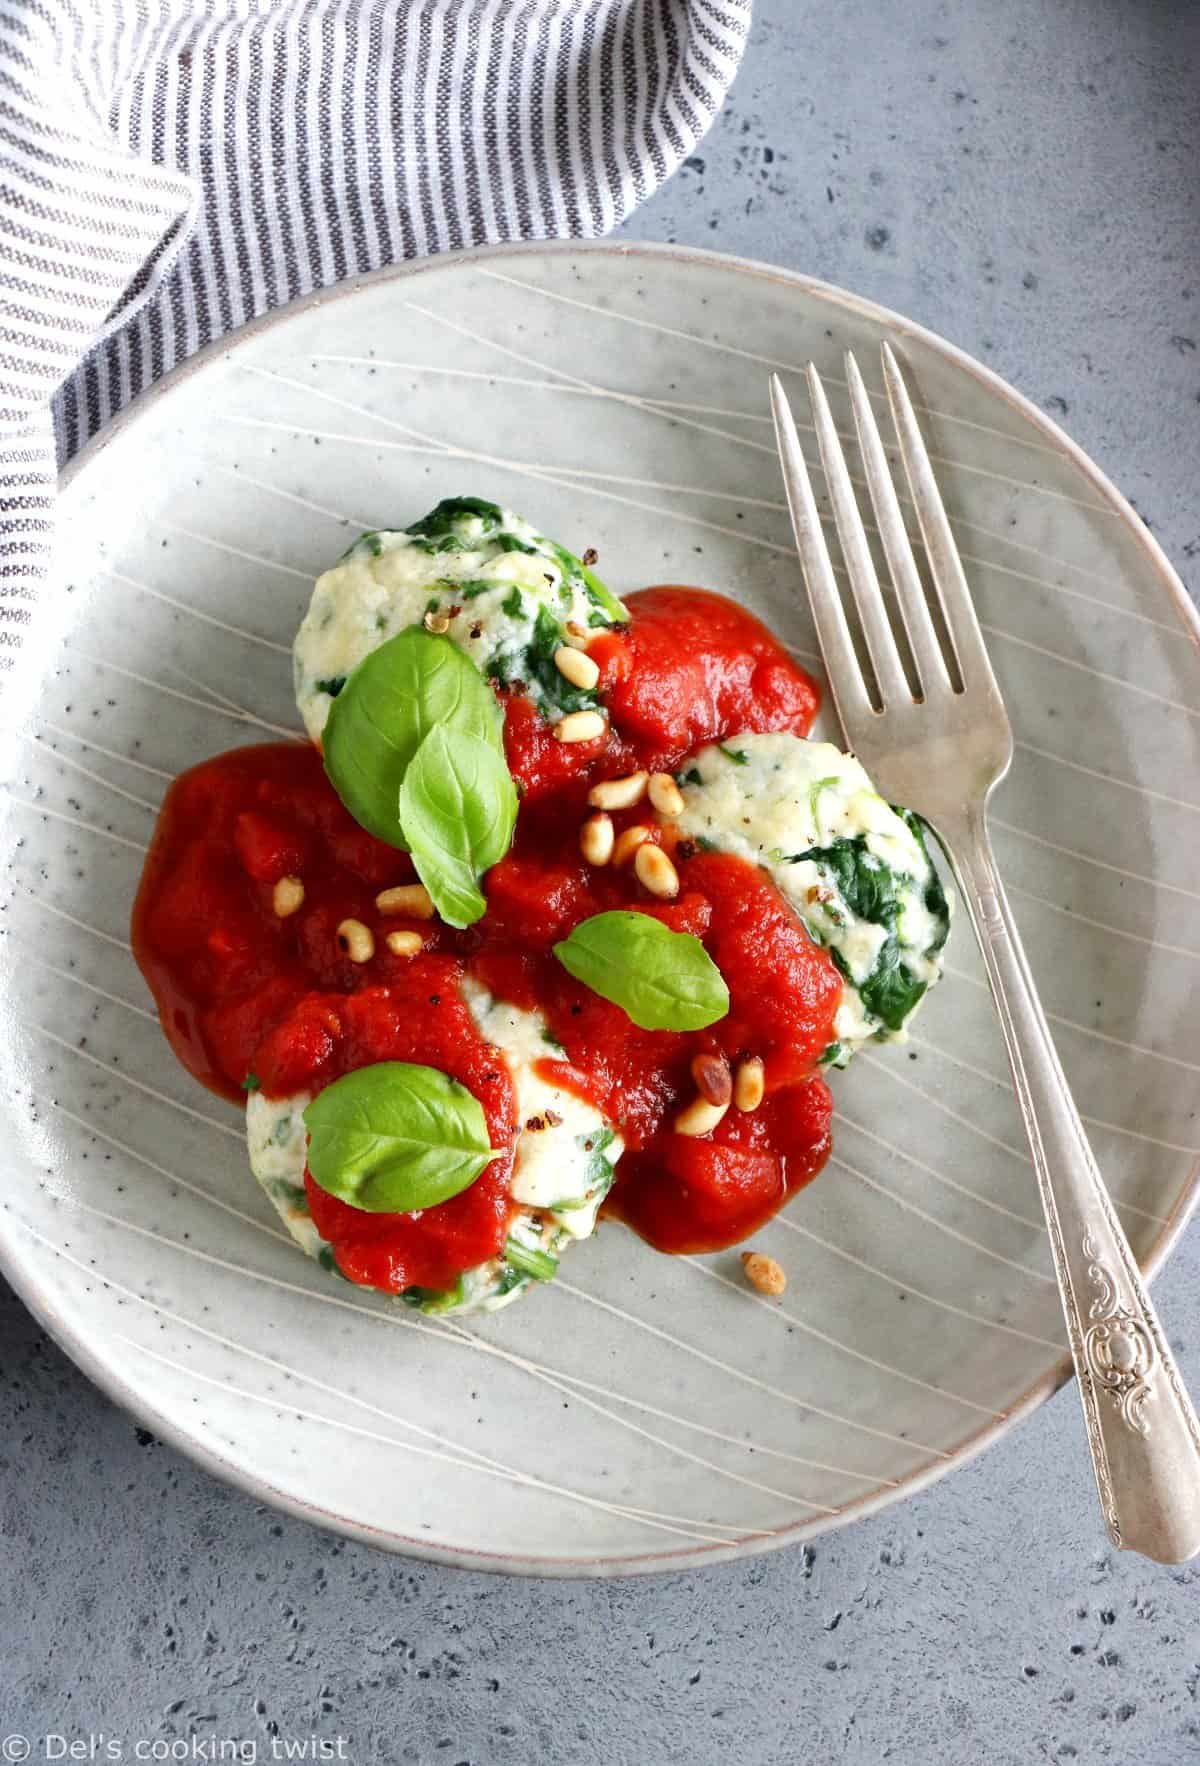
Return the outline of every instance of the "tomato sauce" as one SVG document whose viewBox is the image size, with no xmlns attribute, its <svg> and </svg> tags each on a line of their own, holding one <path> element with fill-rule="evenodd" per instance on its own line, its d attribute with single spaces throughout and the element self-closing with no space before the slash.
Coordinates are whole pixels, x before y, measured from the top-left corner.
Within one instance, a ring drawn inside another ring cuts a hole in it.
<svg viewBox="0 0 1200 1766">
<path fill-rule="evenodd" d="M 370 1214 L 334 1199 L 305 1177 L 314 1222 L 349 1279 L 386 1290 L 450 1287 L 459 1272 L 501 1251 L 511 1208 L 508 1192 L 518 1126 L 515 1087 L 504 1062 L 480 1034 L 457 988 L 468 972 L 499 997 L 543 1012 L 562 1052 L 545 1057 L 546 1074 L 590 1099 L 619 1127 L 627 1147 L 607 1206 L 661 1250 L 711 1250 L 740 1240 L 819 1170 L 829 1152 L 831 1100 L 814 1064 L 831 1037 L 841 978 L 763 873 L 738 857 L 698 851 L 641 806 L 614 816 L 619 828 L 642 821 L 672 856 L 681 881 L 678 898 L 664 903 L 645 892 L 630 866 L 588 867 L 578 851 L 578 825 L 589 785 L 640 766 L 671 771 L 697 746 L 751 729 L 807 733 L 817 708 L 816 688 L 757 620 L 717 595 L 669 586 L 629 596 L 631 626 L 592 641 L 614 729 L 594 743 L 562 745 L 525 696 L 504 693 L 507 760 L 523 791 L 513 850 L 485 878 L 488 914 L 466 931 L 377 912 L 376 893 L 416 878 L 409 858 L 360 829 L 337 799 L 314 746 L 286 743 L 238 749 L 191 768 L 167 792 L 133 914 L 134 949 L 177 1057 L 206 1086 L 240 1100 L 249 1081 L 271 1097 L 318 1091 L 345 1072 L 380 1060 L 414 1061 L 443 1069 L 479 1097 L 499 1158 L 461 1195 L 415 1215 Z M 719 1023 L 696 1033 L 647 1031 L 568 975 L 550 949 L 583 918 L 613 908 L 635 908 L 702 939 L 728 984 L 731 1010 Z M 701 1050 L 764 1059 L 767 1096 L 752 1114 L 730 1109 L 712 1134 L 691 1139 L 672 1132 L 673 1118 L 694 1093 L 689 1064 Z M 375 956 L 357 965 L 339 948 L 336 929 L 343 918 L 359 919 L 375 933 Z M 285 919 L 274 913 L 273 885 L 287 875 L 303 879 L 304 903 Z M 425 948 L 416 958 L 392 955 L 385 934 L 402 928 L 421 932 Z"/>
</svg>

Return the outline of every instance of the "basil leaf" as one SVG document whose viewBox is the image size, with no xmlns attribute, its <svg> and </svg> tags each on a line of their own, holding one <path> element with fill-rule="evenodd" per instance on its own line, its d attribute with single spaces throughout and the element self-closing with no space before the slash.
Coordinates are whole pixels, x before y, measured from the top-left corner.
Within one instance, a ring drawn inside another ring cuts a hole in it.
<svg viewBox="0 0 1200 1766">
<path fill-rule="evenodd" d="M 330 1195 L 367 1212 L 407 1212 L 433 1207 L 468 1188 L 494 1156 L 482 1107 L 469 1090 L 436 1068 L 400 1062 L 384 1062 L 356 1069 L 326 1087 L 305 1107 L 304 1120 L 309 1132 L 308 1168 L 315 1182 Z"/>
<path fill-rule="evenodd" d="M 449 639 L 414 625 L 369 653 L 353 670 L 332 705 L 323 736 L 324 767 L 344 805 L 359 824 L 389 844 L 403 849 L 408 846 L 398 809 L 401 782 L 422 741 L 434 726 L 450 725 L 490 745 L 497 754 L 502 753 L 502 714 L 474 663 Z"/>
<path fill-rule="evenodd" d="M 641 1028 L 682 1031 L 703 1028 L 724 1016 L 729 1008 L 729 994 L 725 981 L 698 938 L 691 934 L 674 932 L 652 916 L 634 911 L 610 911 L 588 918 L 575 927 L 567 939 L 554 945 L 554 954 L 571 975 L 604 998 L 617 1005 Z"/>
<path fill-rule="evenodd" d="M 517 792 L 502 755 L 487 742 L 460 729 L 439 725 L 425 738 L 405 773 L 399 796 L 399 813 L 417 871 L 444 922 L 461 928 L 481 918 L 487 905 L 478 887 L 479 876 L 508 852 L 517 816 Z"/>
</svg>

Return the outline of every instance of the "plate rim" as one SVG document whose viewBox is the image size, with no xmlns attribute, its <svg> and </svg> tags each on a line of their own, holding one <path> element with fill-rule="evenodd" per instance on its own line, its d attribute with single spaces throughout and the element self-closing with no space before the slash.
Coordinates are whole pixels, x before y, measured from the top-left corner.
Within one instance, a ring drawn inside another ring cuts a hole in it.
<svg viewBox="0 0 1200 1766">
<path fill-rule="evenodd" d="M 768 1537 L 650 1551 L 632 1556 L 543 1557 L 444 1545 L 367 1524 L 280 1489 L 176 1423 L 127 1385 L 119 1370 L 65 1322 L 6 1233 L 0 1232 L 0 1269 L 29 1311 L 77 1367 L 116 1405 L 203 1469 L 257 1500 L 319 1527 L 390 1552 L 447 1567 L 535 1577 L 600 1579 L 676 1572 L 755 1556 L 807 1541 L 890 1507 L 966 1465 L 1022 1422 L 1074 1377 L 1071 1356 L 1066 1352 L 999 1418 L 967 1437 L 947 1460 L 936 1460 L 846 1505 L 834 1516 L 817 1516 L 778 1529 Z M 878 302 L 803 272 L 734 254 L 661 242 L 604 240 L 529 241 L 493 244 L 380 267 L 299 297 L 211 341 L 146 388 L 94 435 L 58 475 L 60 495 L 93 464 L 110 444 L 192 377 L 295 316 L 388 283 L 505 260 L 594 257 L 697 265 L 779 284 L 885 327 L 900 339 L 917 341 L 1000 399 L 1081 472 L 1145 555 L 1179 617 L 1183 634 L 1200 653 L 1200 613 L 1160 544 L 1121 492 L 1078 443 L 1025 395 L 956 344 Z M 1200 1155 L 1140 1266 L 1148 1283 L 1154 1280 L 1200 1203 Z"/>
</svg>

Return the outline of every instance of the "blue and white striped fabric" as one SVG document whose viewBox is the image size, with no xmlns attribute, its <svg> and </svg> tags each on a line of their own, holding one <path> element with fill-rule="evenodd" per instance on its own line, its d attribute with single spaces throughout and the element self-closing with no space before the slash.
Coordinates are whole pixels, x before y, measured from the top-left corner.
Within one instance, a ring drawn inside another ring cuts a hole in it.
<svg viewBox="0 0 1200 1766">
<path fill-rule="evenodd" d="M 65 459 L 148 383 L 218 334 L 314 288 L 393 261 L 492 240 L 603 235 L 676 168 L 711 122 L 735 73 L 749 23 L 750 0 L 181 0 L 0 0 L 0 657 L 11 656 L 50 558 L 56 454 Z"/>
</svg>

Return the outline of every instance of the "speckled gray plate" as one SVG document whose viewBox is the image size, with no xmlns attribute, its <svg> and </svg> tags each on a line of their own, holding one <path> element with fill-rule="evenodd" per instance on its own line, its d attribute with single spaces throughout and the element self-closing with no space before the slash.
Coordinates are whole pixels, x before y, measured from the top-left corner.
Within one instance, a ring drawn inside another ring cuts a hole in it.
<svg viewBox="0 0 1200 1766">
<path fill-rule="evenodd" d="M 129 908 L 156 805 L 173 773 L 225 746 L 296 728 L 287 649 L 313 577 L 360 527 L 406 523 L 444 494 L 468 489 L 513 505 L 578 550 L 593 544 L 618 592 L 657 580 L 696 581 L 745 599 L 812 664 L 813 641 L 782 505 L 765 394 L 769 367 L 795 375 L 811 354 L 836 391 L 846 345 L 870 365 L 886 332 L 907 360 L 1018 738 L 1016 765 L 996 804 L 995 838 L 1065 1063 L 1135 1248 L 1150 1268 L 1162 1259 L 1193 1198 L 1200 1040 L 1200 691 L 1195 618 L 1169 565 L 1126 503 L 1051 423 L 981 367 L 899 318 L 797 275 L 671 248 L 534 248 L 435 261 L 297 304 L 209 352 L 137 405 L 76 463 L 61 496 L 60 584 L 42 602 L 6 695 L 4 1137 L 8 1152 L 0 1241 L 5 1270 L 76 1361 L 153 1428 L 225 1477 L 307 1517 L 396 1549 L 478 1568 L 608 1574 L 702 1563 L 808 1536 L 906 1494 L 980 1449 L 1065 1377 L 1064 1338 L 1039 1209 L 987 993 L 964 925 L 910 1047 L 867 1054 L 837 1080 L 836 1153 L 822 1177 L 757 1239 L 791 1274 L 782 1302 L 764 1302 L 738 1279 L 736 1255 L 665 1259 L 613 1223 L 571 1256 L 555 1285 L 470 1330 L 419 1318 L 329 1277 L 285 1242 L 247 1170 L 239 1114 L 195 1086 L 168 1052 L 126 943 Z"/>
</svg>

